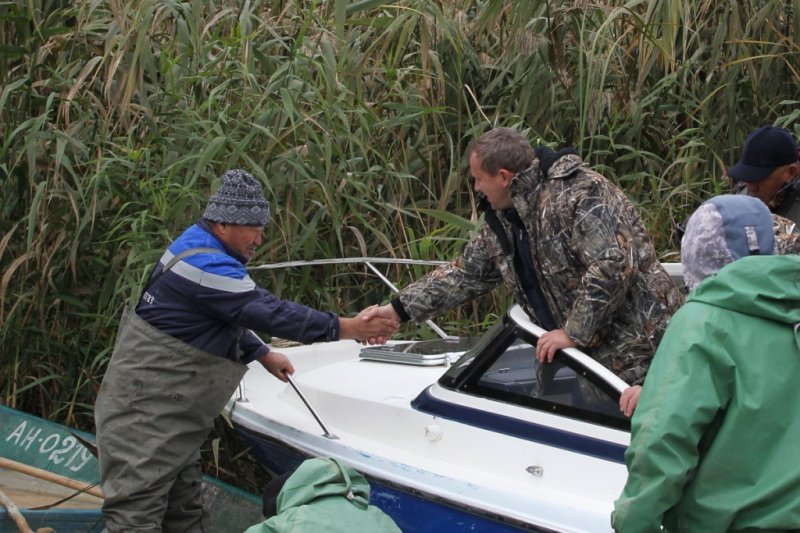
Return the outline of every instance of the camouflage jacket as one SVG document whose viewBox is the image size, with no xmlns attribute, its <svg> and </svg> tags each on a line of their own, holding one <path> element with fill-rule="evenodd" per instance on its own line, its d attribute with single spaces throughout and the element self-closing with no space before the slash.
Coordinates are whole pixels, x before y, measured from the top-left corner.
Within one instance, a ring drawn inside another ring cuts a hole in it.
<svg viewBox="0 0 800 533">
<path fill-rule="evenodd" d="M 792 254 L 796 254 L 800 253 L 800 229 L 793 221 L 773 213 L 772 217 L 778 255 Z"/>
<path fill-rule="evenodd" d="M 773 213 L 788 219 L 796 223 L 800 223 L 800 175 L 785 185 L 785 190 L 779 194 L 776 206 L 770 205 L 770 208 Z"/>
<path fill-rule="evenodd" d="M 657 259 L 653 245 L 636 211 L 623 192 L 602 176 L 586 167 L 576 154 L 560 157 L 543 177 L 537 159 L 513 180 L 511 190 L 514 207 L 524 222 L 530 240 L 533 266 L 555 322 L 586 352 L 630 384 L 641 384 L 670 317 L 682 303 L 682 295 Z M 467 244 L 459 257 L 403 289 L 398 297 L 408 316 L 418 322 L 464 303 L 504 283 L 519 304 L 537 321 L 514 267 L 513 240 L 508 222 L 501 211 L 489 209 L 478 235 Z M 499 221 L 497 234 L 492 228 L 491 220 Z"/>
</svg>

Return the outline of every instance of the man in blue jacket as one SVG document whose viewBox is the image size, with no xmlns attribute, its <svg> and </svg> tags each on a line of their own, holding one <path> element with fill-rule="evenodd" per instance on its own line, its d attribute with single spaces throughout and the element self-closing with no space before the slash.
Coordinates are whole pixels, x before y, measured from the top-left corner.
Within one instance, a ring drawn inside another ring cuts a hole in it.
<svg viewBox="0 0 800 533">
<path fill-rule="evenodd" d="M 222 186 L 210 199 L 201 220 L 187 229 L 162 255 L 135 310 L 125 309 L 113 353 L 98 396 L 95 409 L 102 487 L 105 497 L 103 509 L 109 531 L 205 531 L 201 489 L 200 448 L 213 425 L 213 420 L 233 393 L 250 362 L 258 361 L 271 373 L 283 381 L 295 370 L 286 356 L 272 350 L 253 331 L 307 343 L 351 339 L 366 339 L 394 334 L 399 323 L 386 319 L 345 318 L 279 298 L 256 285 L 244 267 L 261 243 L 261 235 L 271 215 L 259 181 L 243 170 L 231 170 L 222 175 Z"/>
</svg>

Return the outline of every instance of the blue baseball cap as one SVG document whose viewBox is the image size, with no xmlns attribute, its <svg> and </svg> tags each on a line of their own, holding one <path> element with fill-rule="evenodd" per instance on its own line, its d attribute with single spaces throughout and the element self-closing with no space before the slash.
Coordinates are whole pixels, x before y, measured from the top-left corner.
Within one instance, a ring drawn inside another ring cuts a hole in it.
<svg viewBox="0 0 800 533">
<path fill-rule="evenodd" d="M 796 140 L 788 130 L 782 128 L 767 126 L 758 129 L 750 133 L 745 143 L 741 160 L 727 171 L 728 176 L 738 181 L 745 182 L 756 182 L 765 178 L 777 168 L 798 161 L 798 146 Z"/>
</svg>

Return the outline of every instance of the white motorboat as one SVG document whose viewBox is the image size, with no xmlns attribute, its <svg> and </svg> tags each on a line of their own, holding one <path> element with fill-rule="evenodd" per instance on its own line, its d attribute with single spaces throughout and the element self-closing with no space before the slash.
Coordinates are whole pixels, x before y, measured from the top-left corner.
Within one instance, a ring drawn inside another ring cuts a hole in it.
<svg viewBox="0 0 800 533">
<path fill-rule="evenodd" d="M 497 324 L 478 339 L 453 339 L 396 343 L 382 347 L 364 347 L 353 340 L 283 348 L 297 369 L 291 384 L 282 383 L 254 362 L 225 410 L 232 424 L 252 445 L 252 452 L 268 469 L 281 474 L 311 456 L 339 457 L 365 474 L 372 485 L 371 501 L 390 515 L 405 532 L 508 531 L 610 532 L 610 514 L 627 478 L 623 455 L 630 439 L 630 422 L 618 411 L 619 396 L 628 385 L 583 352 L 571 348 L 558 353 L 553 363 L 539 365 L 534 357 L 535 343 L 543 331 L 517 305 Z M 680 276 L 680 265 L 667 265 L 671 275 Z"/>
</svg>

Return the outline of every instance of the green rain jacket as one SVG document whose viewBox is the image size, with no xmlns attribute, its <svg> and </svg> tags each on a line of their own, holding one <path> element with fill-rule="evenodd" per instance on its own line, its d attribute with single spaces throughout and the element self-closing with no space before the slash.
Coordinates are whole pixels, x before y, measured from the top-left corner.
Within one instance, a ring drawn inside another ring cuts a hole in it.
<svg viewBox="0 0 800 533">
<path fill-rule="evenodd" d="M 286 481 L 278 494 L 276 515 L 261 523 L 247 529 L 245 533 L 357 533 L 361 532 L 380 533 L 401 533 L 392 519 L 377 507 L 369 505 L 370 489 L 368 482 L 359 472 L 341 462 L 328 458 L 316 458 L 304 461 Z"/>
<path fill-rule="evenodd" d="M 800 332 L 800 255 L 748 257 L 734 261 L 700 284 L 672 319 L 652 363 L 632 423 L 632 440 L 625 457 L 630 476 L 620 498 L 615 502 L 614 529 L 623 533 L 658 532 L 662 521 L 667 532 L 780 531 L 800 529 Z"/>
</svg>

